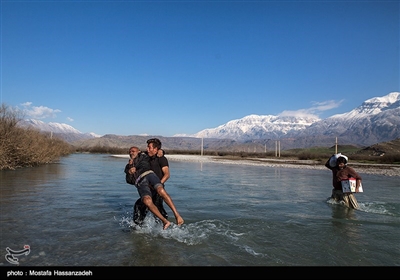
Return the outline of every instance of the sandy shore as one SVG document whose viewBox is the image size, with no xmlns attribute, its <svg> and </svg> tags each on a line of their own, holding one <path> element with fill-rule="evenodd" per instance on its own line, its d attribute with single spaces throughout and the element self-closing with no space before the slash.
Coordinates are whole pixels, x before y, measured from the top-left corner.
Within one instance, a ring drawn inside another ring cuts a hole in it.
<svg viewBox="0 0 400 280">
<path fill-rule="evenodd" d="M 168 154 L 166 156 L 169 161 L 178 161 L 201 162 L 215 162 L 227 164 L 256 165 L 272 167 L 294 168 L 309 169 L 326 169 L 323 163 L 317 161 L 307 160 L 294 160 L 280 159 L 248 158 L 244 159 L 238 158 L 237 159 L 212 156 L 188 155 L 176 155 Z M 354 162 L 353 164 L 350 159 L 349 165 L 361 174 L 373 174 L 389 176 L 400 176 L 400 165 L 376 164 L 365 164 Z M 119 157 L 128 158 L 128 155 L 113 155 Z"/>
</svg>

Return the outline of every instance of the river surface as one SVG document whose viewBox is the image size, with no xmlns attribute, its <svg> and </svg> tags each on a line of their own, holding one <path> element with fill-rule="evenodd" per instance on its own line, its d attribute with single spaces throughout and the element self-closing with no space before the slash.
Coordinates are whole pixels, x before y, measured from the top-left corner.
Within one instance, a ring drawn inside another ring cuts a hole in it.
<svg viewBox="0 0 400 280">
<path fill-rule="evenodd" d="M 6 256 L 9 249 L 19 251 L 29 247 L 29 254 L 16 255 L 18 266 L 400 266 L 400 188 L 399 177 L 362 174 L 364 192 L 356 194 L 361 210 L 353 210 L 329 201 L 331 190 L 331 173 L 328 169 L 318 170 L 255 166 L 209 162 L 188 162 L 170 161 L 171 178 L 167 181 L 166 188 L 185 221 L 185 225 L 177 226 L 169 207 L 164 205 L 173 224 L 165 231 L 152 215 L 147 216 L 143 228 L 138 228 L 132 222 L 132 207 L 138 196 L 136 187 L 126 184 L 123 171 L 127 159 L 100 154 L 75 154 L 62 158 L 56 163 L 33 168 L 0 171 L 1 203 L 1 254 L 0 266 L 16 266 Z"/>
</svg>

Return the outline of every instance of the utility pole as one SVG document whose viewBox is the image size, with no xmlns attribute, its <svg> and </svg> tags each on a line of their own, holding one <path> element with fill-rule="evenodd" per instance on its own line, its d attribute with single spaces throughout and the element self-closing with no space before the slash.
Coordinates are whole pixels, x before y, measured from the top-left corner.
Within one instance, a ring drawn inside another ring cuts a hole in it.
<svg viewBox="0 0 400 280">
<path fill-rule="evenodd" d="M 338 152 L 338 145 L 337 138 L 336 136 L 335 145 L 335 154 L 339 153 Z"/>
<path fill-rule="evenodd" d="M 201 156 L 203 156 L 203 136 L 201 139 Z"/>
<path fill-rule="evenodd" d="M 275 143 L 275 157 L 280 157 L 280 140 L 276 140 Z"/>
<path fill-rule="evenodd" d="M 278 145 L 279 149 L 278 148 L 279 152 L 279 158 L 280 156 L 280 141 L 278 141 Z"/>
</svg>

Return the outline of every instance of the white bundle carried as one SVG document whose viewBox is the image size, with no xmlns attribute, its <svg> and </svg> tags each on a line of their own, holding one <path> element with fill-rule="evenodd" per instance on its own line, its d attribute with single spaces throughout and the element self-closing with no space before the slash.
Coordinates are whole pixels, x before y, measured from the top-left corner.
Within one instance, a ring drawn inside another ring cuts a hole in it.
<svg viewBox="0 0 400 280">
<path fill-rule="evenodd" d="M 340 157 L 344 157 L 346 160 L 347 163 L 348 161 L 348 157 L 340 153 L 339 153 L 332 155 L 329 160 L 329 164 L 332 168 L 336 166 L 337 159 Z"/>
</svg>

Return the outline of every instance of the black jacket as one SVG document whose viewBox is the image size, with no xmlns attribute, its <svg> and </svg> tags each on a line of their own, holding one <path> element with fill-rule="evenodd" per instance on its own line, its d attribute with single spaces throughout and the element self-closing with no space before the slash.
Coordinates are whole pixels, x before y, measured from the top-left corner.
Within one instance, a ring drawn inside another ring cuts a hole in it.
<svg viewBox="0 0 400 280">
<path fill-rule="evenodd" d="M 135 185 L 136 180 L 143 172 L 151 170 L 150 161 L 149 163 L 150 158 L 149 157 L 146 153 L 142 152 L 134 159 L 133 165 L 128 163 L 125 167 L 124 171 L 126 175 L 126 182 L 129 184 Z M 133 167 L 137 168 L 136 169 L 136 172 L 133 174 L 129 174 L 129 169 Z"/>
</svg>

